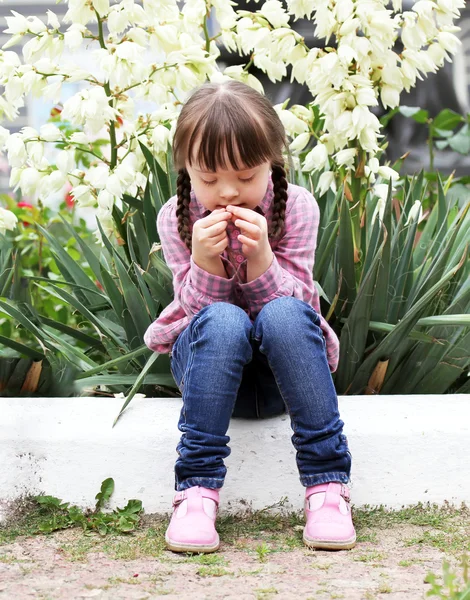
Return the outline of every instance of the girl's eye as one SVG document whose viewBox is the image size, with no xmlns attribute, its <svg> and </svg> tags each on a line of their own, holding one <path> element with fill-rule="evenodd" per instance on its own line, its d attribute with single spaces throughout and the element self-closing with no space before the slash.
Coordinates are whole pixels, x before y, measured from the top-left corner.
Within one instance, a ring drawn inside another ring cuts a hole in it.
<svg viewBox="0 0 470 600">
<path fill-rule="evenodd" d="M 255 176 L 253 174 L 252 176 L 246 179 L 241 179 L 239 180 L 245 183 L 249 182 L 253 180 Z"/>
<path fill-rule="evenodd" d="M 214 185 L 216 182 L 216 180 L 211 181 L 207 181 L 203 180 L 201 181 L 206 185 L 211 186 L 209 185 Z"/>
</svg>

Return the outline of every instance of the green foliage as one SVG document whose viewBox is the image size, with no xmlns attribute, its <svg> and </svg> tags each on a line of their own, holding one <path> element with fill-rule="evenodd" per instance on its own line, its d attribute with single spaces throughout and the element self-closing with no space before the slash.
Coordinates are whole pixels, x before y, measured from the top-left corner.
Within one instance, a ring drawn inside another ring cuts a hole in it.
<svg viewBox="0 0 470 600">
<path fill-rule="evenodd" d="M 463 569 L 461 581 L 456 573 L 451 569 L 450 564 L 445 560 L 443 564 L 443 570 L 442 583 L 439 582 L 435 574 L 429 572 L 424 581 L 431 584 L 431 589 L 427 592 L 426 596 L 431 597 L 436 597 L 442 600 L 470 600 L 470 591 L 469 564 L 468 555 L 463 555 L 460 565 Z"/>
<path fill-rule="evenodd" d="M 340 337 L 340 364 L 334 378 L 338 393 L 441 393 L 467 385 L 470 360 L 470 264 L 468 260 L 468 240 L 470 236 L 470 203 L 459 208 L 456 196 L 446 196 L 442 182 L 438 178 L 438 200 L 421 224 L 416 205 L 425 197 L 427 184 L 422 173 L 413 178 L 404 180 L 402 199 L 398 196 L 393 197 L 390 189 L 381 220 L 376 217 L 379 200 L 370 189 L 365 197 L 363 213 L 355 223 L 353 212 L 357 205 L 351 205 L 342 189 L 335 196 L 331 191 L 319 199 L 321 220 L 314 275 L 330 304 L 329 319 Z M 315 190 L 316 182 L 314 178 L 309 184 Z"/>
<path fill-rule="evenodd" d="M 148 152 L 147 157 L 153 170 L 142 200 L 127 197 L 122 209 L 115 206 L 114 213 L 121 237 L 111 242 L 102 232 L 103 248 L 97 248 L 87 242 L 73 226 L 61 217 L 61 225 L 69 238 L 74 240 L 79 252 L 79 260 L 71 254 L 61 239 L 47 228 L 37 224 L 37 230 L 43 237 L 60 275 L 60 279 L 39 279 L 21 271 L 21 261 L 17 263 L 17 275 L 13 277 L 13 246 L 4 238 L 0 253 L 0 286 L 4 279 L 0 310 L 9 317 L 9 323 L 19 323 L 23 338 L 18 342 L 5 335 L 0 339 L 0 343 L 15 353 L 33 353 L 36 360 L 52 357 L 78 369 L 77 385 L 83 392 L 99 385 L 107 392 L 118 393 L 126 391 L 133 385 L 123 409 L 140 387 L 145 394 L 174 394 L 175 384 L 169 368 L 169 356 L 152 353 L 143 343 L 143 336 L 148 326 L 172 299 L 172 279 L 170 271 L 162 258 L 156 226 L 157 213 L 164 201 L 162 194 L 168 194 L 175 188 L 172 177 L 167 177 Z M 27 288 L 40 289 L 40 294 L 58 305 L 64 304 L 72 310 L 80 326 L 61 325 L 41 314 L 29 296 L 21 296 L 14 286 L 19 277 L 29 284 Z"/>
<path fill-rule="evenodd" d="M 78 526 L 82 527 L 85 532 L 96 532 L 103 536 L 113 533 L 128 533 L 134 531 L 139 523 L 142 510 L 141 500 L 131 499 L 124 508 L 118 508 L 109 513 L 105 513 L 100 510 L 109 500 L 114 490 L 114 481 L 111 477 L 102 482 L 100 493 L 96 495 L 97 503 L 94 511 L 84 511 L 79 508 L 52 496 L 36 496 L 35 499 L 41 508 L 40 512 L 43 517 L 38 526 L 38 532 L 45 533 L 50 533 L 57 530 Z"/>
</svg>

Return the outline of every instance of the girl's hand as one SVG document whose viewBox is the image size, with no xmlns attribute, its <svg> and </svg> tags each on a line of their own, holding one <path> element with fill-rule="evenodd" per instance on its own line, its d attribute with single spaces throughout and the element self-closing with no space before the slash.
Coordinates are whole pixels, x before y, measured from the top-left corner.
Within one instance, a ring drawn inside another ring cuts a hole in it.
<svg viewBox="0 0 470 600">
<path fill-rule="evenodd" d="M 192 254 L 194 262 L 201 268 L 209 272 L 214 272 L 214 266 L 216 265 L 217 275 L 219 270 L 220 255 L 225 249 L 229 242 L 226 230 L 228 221 L 232 215 L 224 209 L 216 209 L 211 214 L 194 222 L 192 234 Z"/>
<path fill-rule="evenodd" d="M 250 209 L 230 205 L 225 208 L 231 213 L 234 224 L 242 233 L 237 237 L 242 244 L 242 252 L 247 259 L 260 258 L 264 256 L 271 255 L 271 250 L 268 237 L 268 227 L 265 217 Z"/>
</svg>

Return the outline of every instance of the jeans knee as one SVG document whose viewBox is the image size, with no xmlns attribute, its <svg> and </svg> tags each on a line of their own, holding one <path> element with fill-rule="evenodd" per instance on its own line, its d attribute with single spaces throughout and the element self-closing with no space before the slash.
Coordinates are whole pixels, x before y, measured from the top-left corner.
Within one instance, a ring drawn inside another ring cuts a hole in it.
<svg viewBox="0 0 470 600">
<path fill-rule="evenodd" d="M 210 339 L 223 341 L 228 348 L 233 350 L 233 345 L 240 341 L 249 341 L 250 332 L 252 327 L 250 320 L 244 310 L 237 306 L 226 302 L 217 302 L 203 308 L 198 314 L 192 325 L 193 325 L 193 332 L 206 333 Z"/>
<path fill-rule="evenodd" d="M 255 335 L 257 339 L 269 337 L 271 339 L 279 338 L 279 340 L 286 340 L 291 336 L 298 337 L 300 333 L 305 332 L 307 326 L 313 324 L 314 328 L 318 329 L 318 333 L 322 334 L 320 326 L 320 319 L 318 313 L 307 303 L 297 298 L 290 296 L 277 298 L 266 304 L 260 312 L 255 324 Z"/>
</svg>

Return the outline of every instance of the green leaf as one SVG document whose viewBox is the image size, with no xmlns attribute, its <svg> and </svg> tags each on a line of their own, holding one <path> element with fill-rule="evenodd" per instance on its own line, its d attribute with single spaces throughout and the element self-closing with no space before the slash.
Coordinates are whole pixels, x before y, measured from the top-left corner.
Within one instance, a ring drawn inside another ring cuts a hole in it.
<svg viewBox="0 0 470 600">
<path fill-rule="evenodd" d="M 455 128 L 457 125 L 463 121 L 463 117 L 454 111 L 450 109 L 446 108 L 439 113 L 433 120 L 432 125 L 433 129 L 451 130 Z"/>
<path fill-rule="evenodd" d="M 384 230 L 384 239 L 379 248 L 376 252 L 368 270 L 364 272 L 364 277 L 346 322 L 341 332 L 340 357 L 338 371 L 335 378 L 335 384 L 340 393 L 346 393 L 358 365 L 362 361 L 367 338 L 375 288 L 376 286 L 378 269 L 387 234 Z"/>
<path fill-rule="evenodd" d="M 428 305 L 434 298 L 438 291 L 442 289 L 447 282 L 453 277 L 462 266 L 465 259 L 465 254 L 457 266 L 451 269 L 410 308 L 403 318 L 389 334 L 384 338 L 359 367 L 350 389 L 350 393 L 362 393 L 378 361 L 390 358 L 394 352 L 398 349 L 403 339 L 407 338 L 410 332 Z"/>
<path fill-rule="evenodd" d="M 10 348 L 16 351 L 20 354 L 24 356 L 28 357 L 34 360 L 41 360 L 45 358 L 45 355 L 19 342 L 10 339 L 0 335 L 0 344 Z"/>
<path fill-rule="evenodd" d="M 125 409 L 128 405 L 143 383 L 146 375 L 149 370 L 158 357 L 158 353 L 153 353 L 149 358 L 147 362 L 142 371 L 136 379 L 134 384 L 127 397 L 118 415 L 113 423 L 113 427 L 114 427 Z"/>
<path fill-rule="evenodd" d="M 470 133 L 469 128 L 467 123 L 453 137 L 449 138 L 448 142 L 451 148 L 459 153 L 463 155 L 468 155 L 470 152 Z"/>
<path fill-rule="evenodd" d="M 400 106 L 398 110 L 404 116 L 409 118 L 413 118 L 416 122 L 421 123 L 426 123 L 429 117 L 429 111 L 425 110 L 418 107 Z"/>
<path fill-rule="evenodd" d="M 341 272 L 341 287 L 339 297 L 339 301 L 343 308 L 343 313 L 347 316 L 354 302 L 356 295 L 356 279 L 354 259 L 354 247 L 352 229 L 352 225 L 347 200 L 344 194 L 341 205 L 340 217 L 338 255 L 338 280 Z"/>
<path fill-rule="evenodd" d="M 98 510 L 104 506 L 109 500 L 114 491 L 114 480 L 111 478 L 107 478 L 102 482 L 100 492 L 99 491 L 95 497 L 97 501 L 95 508 L 95 510 Z"/>
</svg>

